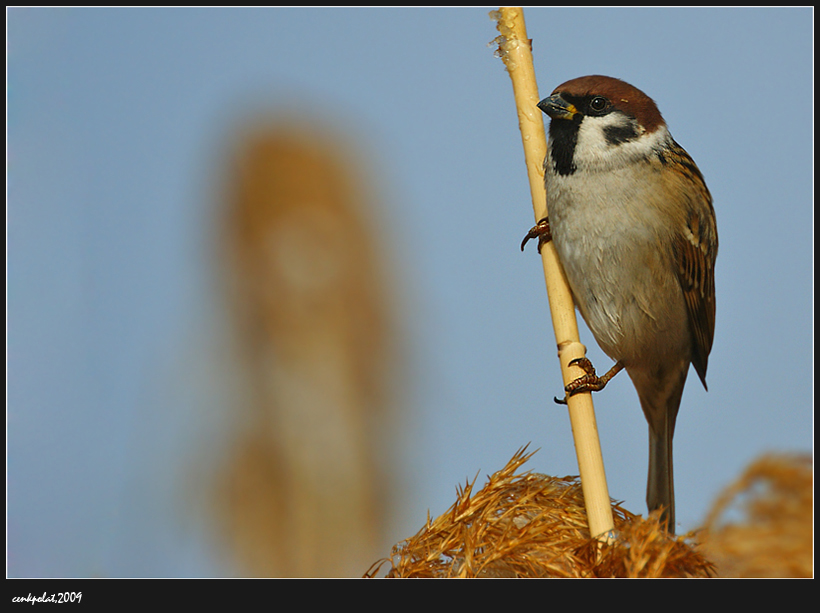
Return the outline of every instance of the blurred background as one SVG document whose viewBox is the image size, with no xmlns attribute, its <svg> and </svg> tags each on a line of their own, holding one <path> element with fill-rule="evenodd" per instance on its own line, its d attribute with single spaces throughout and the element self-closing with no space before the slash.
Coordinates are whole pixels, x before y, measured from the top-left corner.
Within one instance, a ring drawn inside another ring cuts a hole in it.
<svg viewBox="0 0 820 613">
<path fill-rule="evenodd" d="M 487 9 L 7 9 L 7 575 L 14 577 L 357 576 L 454 502 L 456 485 L 501 469 L 521 445 L 540 449 L 526 468 L 556 476 L 578 474 L 566 410 L 551 401 L 561 386 L 539 257 L 518 247 L 533 218 L 509 78 L 489 42 L 498 35 Z M 713 195 L 719 228 L 716 337 L 710 361 L 708 394 L 690 375 L 674 437 L 679 532 L 699 527 L 717 494 L 763 452 L 812 452 L 813 429 L 813 9 L 543 9 L 525 10 L 542 96 L 567 79 L 595 72 L 623 78 L 655 98 L 674 136 L 696 160 Z M 645 513 L 646 425 L 628 376 L 620 376 L 595 398 L 610 493 L 634 513 Z M 582 338 L 600 371 L 611 364 L 582 325 Z"/>
</svg>

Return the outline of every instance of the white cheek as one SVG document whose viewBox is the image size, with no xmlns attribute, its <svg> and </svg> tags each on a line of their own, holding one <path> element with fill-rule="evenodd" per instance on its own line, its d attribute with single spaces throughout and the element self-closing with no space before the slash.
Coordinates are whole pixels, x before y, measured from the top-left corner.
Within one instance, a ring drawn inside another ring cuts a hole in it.
<svg viewBox="0 0 820 613">
<path fill-rule="evenodd" d="M 607 159 L 615 153 L 605 139 L 603 128 L 610 122 L 600 121 L 606 118 L 592 118 L 586 117 L 581 123 L 578 133 L 577 142 L 573 160 L 578 169 L 593 168 L 604 164 Z"/>
<path fill-rule="evenodd" d="M 613 113 L 602 117 L 585 117 L 580 126 L 573 160 L 578 170 L 599 171 L 606 171 L 624 167 L 650 155 L 652 151 L 660 147 L 671 137 L 667 129 L 663 126 L 651 133 L 643 133 L 631 141 L 613 144 L 605 138 L 605 127 L 624 127 L 630 120 L 624 116 Z"/>
</svg>

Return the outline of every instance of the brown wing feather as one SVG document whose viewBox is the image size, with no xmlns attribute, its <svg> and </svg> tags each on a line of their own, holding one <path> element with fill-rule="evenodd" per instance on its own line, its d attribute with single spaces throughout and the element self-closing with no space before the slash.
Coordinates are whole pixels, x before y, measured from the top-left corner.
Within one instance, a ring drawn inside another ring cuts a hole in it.
<svg viewBox="0 0 820 613">
<path fill-rule="evenodd" d="M 693 345 L 692 362 L 704 386 L 709 355 L 713 342 L 716 310 L 714 269 L 718 246 L 718 241 L 715 217 L 711 196 L 700 172 L 691 157 L 676 142 L 672 148 L 664 153 L 673 168 L 677 169 L 688 184 L 686 192 L 692 195 L 685 203 L 685 229 L 675 237 L 675 254 L 678 266 L 678 277 L 683 291 L 688 313 Z"/>
</svg>

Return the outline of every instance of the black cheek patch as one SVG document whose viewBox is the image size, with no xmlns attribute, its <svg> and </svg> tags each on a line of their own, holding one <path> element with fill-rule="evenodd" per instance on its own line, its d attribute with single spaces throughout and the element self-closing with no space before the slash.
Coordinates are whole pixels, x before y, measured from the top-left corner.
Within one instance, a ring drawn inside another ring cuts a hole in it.
<svg viewBox="0 0 820 613">
<path fill-rule="evenodd" d="M 608 144 L 613 145 L 617 145 L 637 138 L 638 132 L 634 125 L 630 124 L 622 126 L 609 126 L 604 128 L 604 135 Z"/>
</svg>

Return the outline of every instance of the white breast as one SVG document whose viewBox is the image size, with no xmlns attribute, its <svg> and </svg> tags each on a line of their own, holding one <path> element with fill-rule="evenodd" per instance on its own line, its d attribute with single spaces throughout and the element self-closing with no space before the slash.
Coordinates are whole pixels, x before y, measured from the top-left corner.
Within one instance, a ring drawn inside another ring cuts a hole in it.
<svg viewBox="0 0 820 613">
<path fill-rule="evenodd" d="M 644 357 L 665 335 L 670 343 L 686 343 L 686 329 L 665 330 L 668 321 L 686 322 L 685 306 L 681 289 L 675 274 L 671 254 L 658 245 L 670 244 L 667 234 L 669 223 L 663 219 L 658 207 L 648 206 L 651 199 L 657 197 L 657 170 L 647 163 L 598 173 L 582 172 L 561 176 L 547 172 L 547 199 L 553 240 L 580 311 L 602 349 L 613 359 L 628 362 L 641 353 Z M 678 317 L 669 317 L 670 311 L 676 312 Z"/>
</svg>

